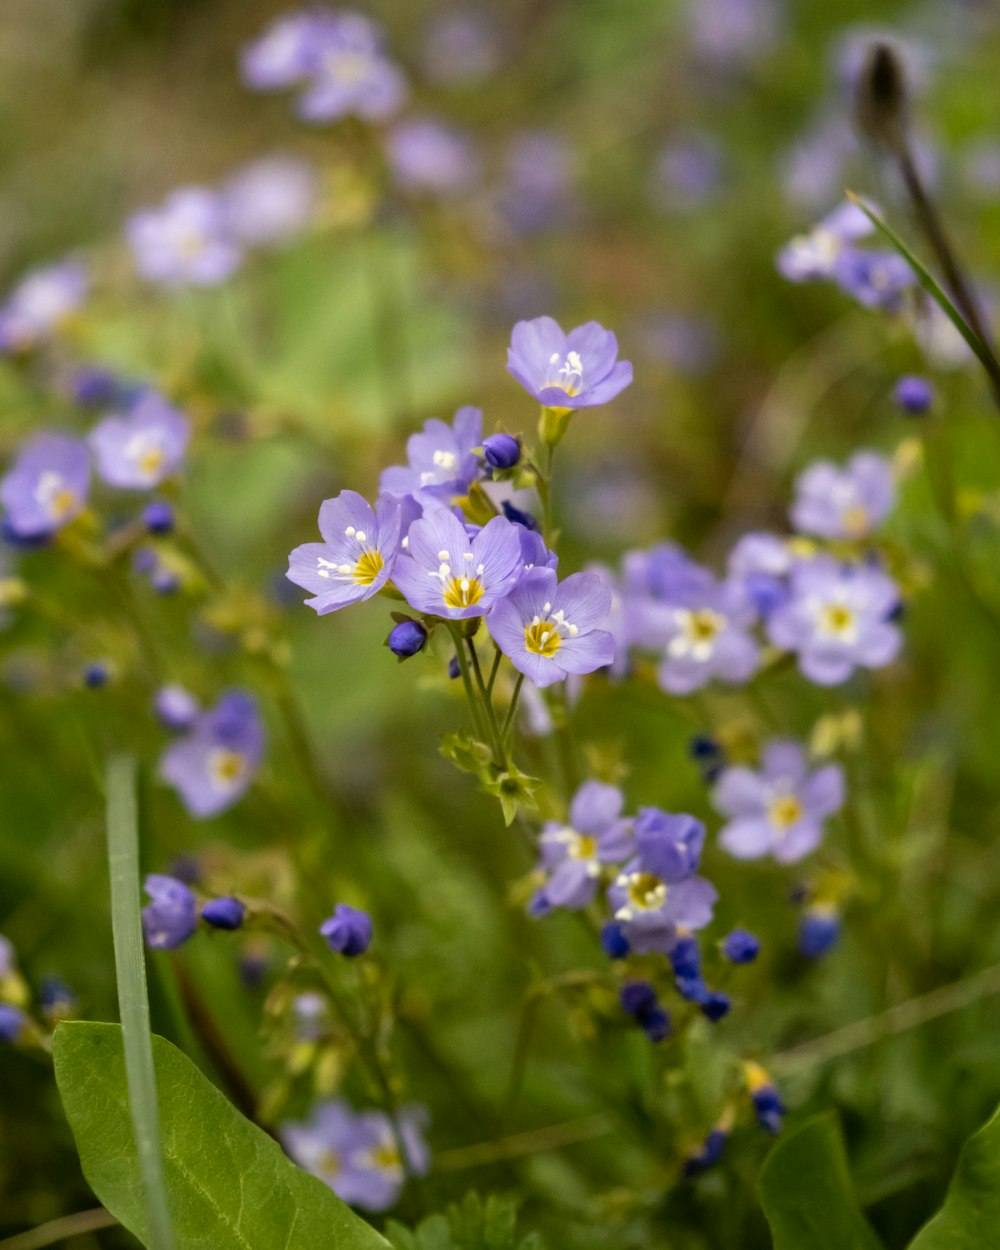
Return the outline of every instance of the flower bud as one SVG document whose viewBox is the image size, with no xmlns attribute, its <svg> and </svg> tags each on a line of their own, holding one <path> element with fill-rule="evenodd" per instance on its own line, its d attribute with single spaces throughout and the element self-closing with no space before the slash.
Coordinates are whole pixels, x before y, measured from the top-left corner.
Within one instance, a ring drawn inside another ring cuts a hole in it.
<svg viewBox="0 0 1000 1250">
<path fill-rule="evenodd" d="M 424 648 L 429 634 L 423 625 L 416 621 L 410 620 L 404 620 L 395 626 L 390 633 L 387 642 L 389 649 L 401 659 L 409 658 L 419 653 Z"/>
<path fill-rule="evenodd" d="M 740 929 L 735 929 L 723 940 L 723 953 L 726 959 L 735 964 L 746 964 L 754 961 L 759 953 L 760 949 L 760 941 L 755 935 L 746 930 Z"/>
<path fill-rule="evenodd" d="M 907 415 L 918 416 L 926 414 L 932 405 L 934 393 L 931 384 L 925 379 L 916 375 L 906 375 L 899 379 L 893 393 L 894 400 Z"/>
<path fill-rule="evenodd" d="M 147 944 L 153 949 L 173 949 L 180 946 L 192 936 L 197 924 L 197 910 L 195 896 L 183 882 L 165 875 L 153 874 L 146 878 L 144 889 L 152 900 L 142 911 L 142 920 Z"/>
<path fill-rule="evenodd" d="M 155 535 L 164 535 L 172 532 L 175 524 L 175 517 L 173 507 L 166 501 L 159 500 L 151 502 L 144 510 L 142 517 L 144 525 L 148 532 Z"/>
<path fill-rule="evenodd" d="M 214 899 L 204 904 L 201 911 L 201 916 L 204 921 L 214 928 L 230 931 L 238 929 L 242 926 L 246 910 L 244 904 L 236 898 L 227 896 Z"/>
<path fill-rule="evenodd" d="M 326 940 L 331 950 L 349 957 L 361 955 L 367 950 L 372 938 L 373 928 L 371 919 L 365 912 L 343 904 L 339 904 L 335 907 L 334 914 L 321 925 L 319 931 Z"/>
<path fill-rule="evenodd" d="M 897 51 L 890 43 L 880 41 L 872 44 L 868 51 L 855 91 L 855 117 L 860 132 L 878 145 L 897 152 L 905 151 L 908 104 L 908 95 L 904 65 Z"/>
<path fill-rule="evenodd" d="M 504 433 L 500 433 L 487 437 L 483 443 L 483 452 L 485 460 L 492 468 L 500 470 L 510 469 L 517 465 L 521 457 L 521 447 L 517 439 L 510 435 Z"/>
</svg>

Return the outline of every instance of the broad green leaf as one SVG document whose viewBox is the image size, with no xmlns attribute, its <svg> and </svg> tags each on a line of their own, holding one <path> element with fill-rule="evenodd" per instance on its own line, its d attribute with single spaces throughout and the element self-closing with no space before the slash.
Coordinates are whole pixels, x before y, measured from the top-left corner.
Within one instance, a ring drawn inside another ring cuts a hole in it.
<svg viewBox="0 0 1000 1250">
<path fill-rule="evenodd" d="M 1000 1230 L 1000 1108 L 986 1125 L 968 1139 L 963 1147 L 943 1207 L 918 1234 L 910 1246 L 910 1250 L 982 1250 L 996 1243 Z"/>
<path fill-rule="evenodd" d="M 242 1116 L 181 1051 L 160 1037 L 152 1037 L 159 1100 L 164 1166 L 178 1250 L 387 1250 L 388 1243 L 318 1180 L 291 1163 L 274 1140 Z M 121 1030 L 117 1025 L 66 1021 L 56 1028 L 53 1050 L 57 1082 L 86 1177 L 99 1200 L 148 1247 L 149 1231 L 128 1104 Z"/>
<path fill-rule="evenodd" d="M 812 1120 L 780 1141 L 771 1152 L 764 1165 L 759 1184 L 761 1204 L 770 1225 L 775 1250 L 881 1250 L 882 1244 L 861 1212 L 854 1195 L 841 1134 L 835 1116 L 827 1115 Z"/>
</svg>

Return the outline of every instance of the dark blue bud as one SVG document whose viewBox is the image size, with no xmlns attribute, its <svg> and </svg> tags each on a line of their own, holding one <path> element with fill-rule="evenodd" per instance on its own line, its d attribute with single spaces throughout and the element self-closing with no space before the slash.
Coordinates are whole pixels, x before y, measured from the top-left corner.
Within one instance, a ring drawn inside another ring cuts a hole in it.
<svg viewBox="0 0 1000 1250">
<path fill-rule="evenodd" d="M 142 911 L 142 920 L 147 944 L 154 949 L 173 949 L 180 946 L 192 936 L 197 926 L 197 907 L 195 897 L 185 883 L 173 877 L 159 874 L 151 874 L 145 879 L 144 888 L 152 900 Z"/>
<path fill-rule="evenodd" d="M 109 679 L 109 669 L 104 662 L 97 661 L 89 664 L 84 668 L 83 680 L 86 687 L 92 689 L 99 689 L 106 685 Z"/>
<path fill-rule="evenodd" d="M 714 1129 L 707 1137 L 698 1153 L 688 1157 L 685 1161 L 683 1170 L 685 1177 L 693 1177 L 703 1172 L 713 1166 L 720 1160 L 729 1136 L 727 1132 L 721 1129 Z"/>
<path fill-rule="evenodd" d="M 709 990 L 699 1004 L 702 1014 L 712 1023 L 718 1022 L 729 1013 L 731 1006 L 731 1000 L 725 993 Z"/>
<path fill-rule="evenodd" d="M 417 621 L 407 620 L 396 625 L 392 630 L 388 638 L 388 647 L 396 655 L 402 659 L 418 654 L 426 644 L 428 636 L 427 630 Z"/>
<path fill-rule="evenodd" d="M 639 1019 L 659 1006 L 658 1000 L 655 989 L 650 983 L 643 981 L 632 981 L 624 984 L 620 990 L 620 1001 L 623 1011 L 629 1015 Z"/>
<path fill-rule="evenodd" d="M 26 1022 L 26 1018 L 21 1010 L 10 1004 L 0 1003 L 0 1042 L 12 1044 L 18 1040 Z"/>
<path fill-rule="evenodd" d="M 925 379 L 916 375 L 907 375 L 899 379 L 893 393 L 895 401 L 907 415 L 918 416 L 926 414 L 933 403 L 934 393 L 931 384 Z"/>
<path fill-rule="evenodd" d="M 492 468 L 500 470 L 510 469 L 517 465 L 521 457 L 521 447 L 519 441 L 511 435 L 500 433 L 487 437 L 483 443 L 483 451 L 485 460 Z"/>
<path fill-rule="evenodd" d="M 57 977 L 47 976 L 42 979 L 39 986 L 38 1003 L 45 1014 L 70 1012 L 75 1006 L 77 1000 L 74 991 Z"/>
<path fill-rule="evenodd" d="M 371 919 L 365 912 L 343 904 L 339 904 L 335 907 L 334 914 L 321 925 L 319 931 L 326 940 L 331 950 L 352 957 L 363 954 L 368 948 L 372 938 L 373 928 Z"/>
<path fill-rule="evenodd" d="M 700 975 L 675 976 L 675 987 L 682 998 L 688 1001 L 700 1004 L 705 1001 L 709 994 L 708 988 Z"/>
<path fill-rule="evenodd" d="M 515 507 L 508 501 L 504 500 L 501 504 L 503 515 L 511 522 L 518 524 L 531 531 L 537 531 L 539 527 L 538 522 L 534 516 Z"/>
<path fill-rule="evenodd" d="M 553 909 L 552 905 L 545 892 L 544 888 L 537 890 L 529 901 L 526 909 L 529 915 L 535 918 L 541 918 L 551 913 Z"/>
<path fill-rule="evenodd" d="M 613 921 L 604 925 L 600 934 L 600 940 L 603 951 L 611 959 L 623 959 L 630 953 L 631 947 L 622 927 L 619 923 Z"/>
<path fill-rule="evenodd" d="M 674 975 L 679 979 L 690 979 L 699 978 L 701 969 L 700 956 L 700 949 L 696 938 L 689 936 L 678 938 L 669 956 Z"/>
<path fill-rule="evenodd" d="M 237 930 L 242 926 L 246 910 L 244 904 L 234 897 L 220 897 L 205 903 L 201 911 L 201 916 L 204 921 L 213 927 L 224 930 Z"/>
<path fill-rule="evenodd" d="M 448 675 L 451 680 L 457 679 L 461 674 L 461 670 L 459 661 L 457 655 L 450 659 L 448 669 Z"/>
<path fill-rule="evenodd" d="M 137 574 L 144 575 L 152 574 L 157 567 L 158 563 L 156 552 L 151 547 L 140 547 L 135 550 L 132 559 L 132 568 Z"/>
<path fill-rule="evenodd" d="M 149 533 L 156 535 L 164 535 L 172 532 L 175 525 L 175 517 L 174 510 L 171 504 L 165 501 L 157 500 L 147 505 L 142 514 L 143 523 Z"/>
<path fill-rule="evenodd" d="M 734 964 L 746 964 L 754 961 L 759 953 L 760 949 L 760 941 L 755 935 L 744 929 L 734 929 L 723 941 L 723 955 Z"/>
<path fill-rule="evenodd" d="M 785 1109 L 777 1089 L 771 1083 L 760 1087 L 751 1093 L 752 1100 L 756 1117 L 759 1123 L 766 1131 L 776 1134 L 781 1131 Z"/>
<path fill-rule="evenodd" d="M 657 1006 L 642 1014 L 638 1019 L 643 1030 L 651 1041 L 659 1043 L 672 1034 L 672 1024 L 669 1014 L 661 1007 Z"/>
<path fill-rule="evenodd" d="M 713 759 L 723 754 L 720 744 L 713 738 L 707 735 L 699 734 L 691 738 L 689 745 L 689 752 L 692 758 L 698 760 Z"/>
<path fill-rule="evenodd" d="M 836 914 L 826 909 L 812 909 L 806 911 L 801 918 L 798 931 L 798 950 L 806 958 L 817 959 L 827 954 L 836 946 L 840 931 L 840 920 Z"/>
</svg>

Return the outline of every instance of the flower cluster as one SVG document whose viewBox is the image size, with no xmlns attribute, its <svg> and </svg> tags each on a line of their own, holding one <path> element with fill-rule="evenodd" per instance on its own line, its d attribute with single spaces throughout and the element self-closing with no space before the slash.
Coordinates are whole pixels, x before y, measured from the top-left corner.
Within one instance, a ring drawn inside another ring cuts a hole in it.
<svg viewBox="0 0 1000 1250">
<path fill-rule="evenodd" d="M 829 548 L 764 532 L 744 534 L 729 554 L 726 575 L 720 579 L 672 543 L 626 554 L 615 586 L 617 607 L 614 617 L 619 663 L 629 654 L 655 658 L 659 684 L 669 694 L 688 694 L 714 680 L 739 685 L 784 653 L 796 654 L 802 674 L 819 686 L 844 683 L 857 668 L 880 668 L 894 660 L 903 640 L 895 621 L 901 601 L 899 587 L 883 568 L 877 552 L 868 545 L 895 502 L 895 483 L 891 464 L 877 452 L 858 452 L 843 470 L 825 460 L 814 463 L 798 479 L 790 519 L 801 534 L 829 541 Z"/>
</svg>

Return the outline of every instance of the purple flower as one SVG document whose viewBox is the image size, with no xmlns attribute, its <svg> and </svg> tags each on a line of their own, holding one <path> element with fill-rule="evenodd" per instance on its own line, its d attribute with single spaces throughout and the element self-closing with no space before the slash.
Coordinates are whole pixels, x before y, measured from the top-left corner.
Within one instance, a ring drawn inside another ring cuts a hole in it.
<svg viewBox="0 0 1000 1250">
<path fill-rule="evenodd" d="M 140 211 L 128 220 L 126 232 L 139 275 L 152 282 L 167 286 L 193 285 L 210 286 L 222 283 L 239 267 L 242 257 L 239 247 L 228 231 L 224 201 L 217 193 L 206 188 L 190 186 L 173 191 L 159 208 Z"/>
<path fill-rule="evenodd" d="M 786 18 L 784 6 L 780 0 L 689 0 L 688 18 L 690 37 L 693 49 L 703 59 L 722 68 L 734 69 L 757 58 L 771 48 L 780 37 Z"/>
<path fill-rule="evenodd" d="M 799 953 L 808 959 L 818 959 L 829 953 L 837 944 L 840 934 L 840 918 L 835 908 L 827 904 L 815 904 L 803 911 L 798 927 L 797 942 Z"/>
<path fill-rule="evenodd" d="M 611 591 L 603 579 L 592 573 L 576 573 L 560 583 L 554 570 L 547 568 L 534 568 L 523 575 L 515 588 L 495 606 L 487 621 L 489 631 L 495 642 L 519 671 L 523 673 L 537 686 L 546 686 L 574 674 L 582 675 L 612 664 L 616 647 L 612 635 L 599 627 L 606 621 L 612 606 Z"/>
<path fill-rule="evenodd" d="M 843 248 L 835 258 L 831 275 L 842 289 L 867 308 L 897 311 L 901 304 L 901 294 L 916 283 L 915 275 L 907 262 L 895 252 Z"/>
<path fill-rule="evenodd" d="M 0 310 L 0 352 L 17 352 L 29 350 L 51 337 L 64 321 L 82 305 L 88 293 L 90 282 L 82 262 L 70 259 L 32 271 L 26 275 L 10 294 Z"/>
<path fill-rule="evenodd" d="M 658 679 L 663 689 L 672 694 L 686 694 L 700 688 L 713 679 L 737 685 L 748 680 L 758 668 L 759 648 L 749 631 L 756 618 L 755 610 L 746 586 L 735 580 L 717 582 L 712 579 L 704 588 L 677 595 L 660 617 L 664 633 L 664 654 L 658 672 Z"/>
<path fill-rule="evenodd" d="M 27 1017 L 21 1009 L 9 1003 L 0 1002 L 0 1043 L 13 1044 L 19 1040 L 28 1022 Z"/>
<path fill-rule="evenodd" d="M 796 498 L 790 511 L 793 527 L 800 532 L 828 539 L 860 539 L 868 537 L 887 516 L 895 501 L 895 486 L 891 462 L 885 457 L 870 451 L 861 451 L 853 455 L 843 470 L 829 461 L 817 461 L 802 473 L 795 483 Z"/>
<path fill-rule="evenodd" d="M 19 449 L 12 467 L 0 482 L 0 498 L 5 510 L 5 527 L 16 538 L 33 539 L 51 534 L 74 519 L 82 510 L 86 502 L 90 473 L 87 446 L 81 439 L 55 433 L 42 433 L 33 437 Z"/>
<path fill-rule="evenodd" d="M 400 546 L 401 507 L 398 500 L 384 495 L 377 501 L 375 510 L 358 492 L 347 490 L 322 504 L 319 514 L 319 528 L 324 542 L 299 545 L 289 556 L 288 579 L 315 595 L 306 604 L 322 615 L 370 598 L 389 582 Z"/>
<path fill-rule="evenodd" d="M 315 172 L 306 162 L 292 156 L 270 156 L 251 162 L 230 178 L 223 190 L 223 206 L 226 223 L 231 234 L 245 246 L 273 246 L 286 242 L 302 231 L 309 223 L 315 212 L 317 193 L 317 180 Z"/>
<path fill-rule="evenodd" d="M 727 562 L 727 571 L 730 578 L 741 582 L 758 616 L 763 620 L 787 598 L 785 579 L 794 559 L 784 539 L 766 532 L 750 532 L 741 537 L 730 552 Z"/>
<path fill-rule="evenodd" d="M 514 467 L 520 462 L 522 452 L 520 443 L 517 438 L 505 433 L 498 433 L 483 439 L 483 453 L 485 461 L 491 467 L 498 470 L 506 470 Z"/>
<path fill-rule="evenodd" d="M 368 949 L 373 935 L 373 924 L 367 913 L 344 904 L 337 904 L 333 915 L 321 924 L 319 931 L 326 941 L 331 950 L 350 957 L 361 955 Z"/>
<path fill-rule="evenodd" d="M 852 250 L 850 244 L 870 235 L 875 227 L 859 206 L 850 201 L 844 201 L 822 219 L 809 233 L 793 237 L 779 252 L 776 261 L 779 273 L 789 281 L 800 282 L 833 278 L 837 261 L 845 250 Z"/>
<path fill-rule="evenodd" d="M 637 855 L 625 865 L 607 893 L 614 917 L 620 925 L 625 937 L 637 953 L 659 952 L 669 954 L 677 940 L 679 928 L 690 930 L 702 928 L 710 922 L 717 892 L 708 880 L 693 875 L 705 836 L 704 826 L 690 815 L 673 815 L 653 809 L 642 809 L 636 823 Z"/>
<path fill-rule="evenodd" d="M 253 90 L 262 91 L 280 90 L 299 84 L 311 73 L 315 63 L 315 50 L 323 28 L 323 18 L 317 14 L 304 11 L 285 15 L 272 22 L 258 38 L 244 48 L 241 57 L 242 80 Z"/>
<path fill-rule="evenodd" d="M 546 911 L 549 907 L 583 908 L 596 894 L 603 864 L 622 863 L 632 850 L 631 822 L 622 818 L 623 797 L 619 788 L 588 780 L 577 790 L 572 801 L 567 825 L 547 821 L 541 834 L 541 865 L 547 879 L 541 890 Z"/>
<path fill-rule="evenodd" d="M 537 130 L 522 133 L 514 137 L 506 155 L 502 184 L 499 190 L 497 208 L 508 228 L 518 233 L 529 233 L 567 222 L 579 203 L 574 193 L 574 162 L 572 150 L 563 136 L 551 131 Z"/>
<path fill-rule="evenodd" d="M 718 144 L 709 136 L 697 136 L 691 139 L 672 142 L 661 152 L 656 165 L 654 193 L 659 203 L 667 210 L 688 212 L 705 205 L 719 190 L 723 174 L 723 159 Z"/>
<path fill-rule="evenodd" d="M 281 1136 L 290 1155 L 298 1164 L 323 1181 L 344 1201 L 371 1211 L 387 1210 L 398 1198 L 406 1178 L 397 1142 L 388 1118 L 380 1112 L 353 1113 L 346 1103 L 338 1101 L 318 1105 L 309 1121 L 302 1123 L 287 1123 L 281 1127 Z M 402 1108 L 399 1118 L 404 1147 L 413 1171 L 419 1175 L 426 1173 L 429 1166 L 429 1154 L 420 1129 L 426 1117 L 422 1108 Z"/>
<path fill-rule="evenodd" d="M 730 819 L 720 832 L 719 843 L 736 858 L 751 859 L 769 854 L 782 863 L 796 862 L 815 849 L 822 838 L 823 822 L 843 806 L 845 794 L 844 773 L 837 764 L 829 764 L 810 773 L 804 749 L 797 742 L 780 740 L 768 744 L 763 755 L 763 767 L 759 772 L 743 766 L 728 767 L 723 771 L 711 797 L 717 810 Z"/>
<path fill-rule="evenodd" d="M 244 794 L 257 772 L 263 751 L 264 733 L 255 699 L 245 692 L 235 690 L 224 693 L 215 707 L 200 715 L 188 734 L 167 749 L 160 762 L 160 775 L 176 789 L 191 815 L 200 818 L 216 815 L 229 807 Z"/>
<path fill-rule="evenodd" d="M 426 30 L 423 54 L 423 69 L 429 81 L 447 85 L 476 82 L 489 74 L 497 67 L 499 59 L 496 32 L 488 14 L 474 9 L 453 11 L 449 9 L 431 20 Z"/>
<path fill-rule="evenodd" d="M 406 190 L 444 195 L 459 195 L 472 189 L 479 176 L 478 160 L 471 137 L 446 124 L 431 118 L 407 118 L 396 124 L 387 136 L 387 156 L 397 183 Z"/>
<path fill-rule="evenodd" d="M 565 334 L 552 318 L 546 316 L 530 321 L 517 322 L 513 330 L 508 355 L 508 372 L 544 407 L 565 410 L 574 410 L 606 403 L 632 382 L 632 366 L 630 362 L 617 360 L 618 347 L 615 335 L 595 322 L 589 322 Z"/>
<path fill-rule="evenodd" d="M 349 115 L 356 116 L 366 121 L 383 121 L 396 113 L 404 102 L 407 94 L 406 82 L 399 68 L 384 55 L 381 33 L 375 24 L 360 14 L 342 11 L 318 16 L 316 29 L 312 36 L 311 64 L 305 89 L 297 102 L 297 115 L 304 121 L 312 123 L 330 122 Z"/>
<path fill-rule="evenodd" d="M 452 619 L 482 616 L 511 590 L 522 571 L 520 528 L 502 517 L 494 517 L 471 540 L 462 522 L 445 508 L 436 508 L 410 526 L 406 551 L 400 554 L 393 571 L 393 582 L 415 610 Z"/>
<path fill-rule="evenodd" d="M 799 666 L 804 675 L 819 685 L 837 685 L 848 679 L 857 666 L 872 668 L 884 667 L 897 656 L 903 637 L 890 618 L 899 604 L 899 588 L 883 571 L 866 565 L 842 565 L 828 555 L 795 564 L 789 577 L 790 598 L 766 621 L 769 640 L 781 649 L 798 652 Z"/>
<path fill-rule="evenodd" d="M 159 874 L 151 874 L 145 879 L 144 888 L 152 901 L 142 910 L 142 921 L 147 945 L 155 949 L 173 949 L 180 946 L 192 936 L 197 926 L 197 907 L 195 897 L 187 885 L 173 877 Z"/>
<path fill-rule="evenodd" d="M 466 406 L 457 410 L 451 427 L 436 419 L 427 420 L 422 431 L 410 436 L 407 442 L 408 465 L 392 466 L 381 472 L 380 492 L 400 496 L 411 495 L 426 507 L 438 504 L 449 504 L 453 498 L 463 496 L 478 473 L 479 463 L 474 451 L 482 442 L 482 410 Z"/>
<path fill-rule="evenodd" d="M 100 422 L 90 435 L 89 441 L 96 458 L 99 475 L 110 485 L 124 489 L 144 490 L 153 488 L 177 470 L 182 461 L 190 435 L 190 424 L 187 418 L 169 404 L 164 397 L 153 391 L 145 391 L 124 416 L 110 415 Z"/>
</svg>

